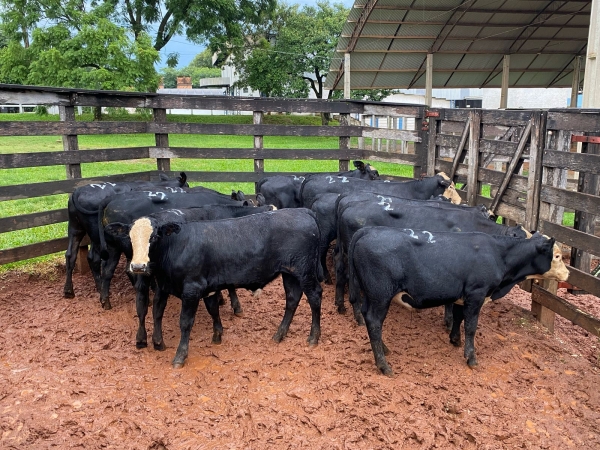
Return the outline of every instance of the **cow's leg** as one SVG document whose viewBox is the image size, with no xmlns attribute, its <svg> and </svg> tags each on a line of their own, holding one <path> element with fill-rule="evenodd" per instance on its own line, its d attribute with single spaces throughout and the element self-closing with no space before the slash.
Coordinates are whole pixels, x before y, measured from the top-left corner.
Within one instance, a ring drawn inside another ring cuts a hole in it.
<svg viewBox="0 0 600 450">
<path fill-rule="evenodd" d="M 139 349 L 147 347 L 147 334 L 145 325 L 145 321 L 148 309 L 149 287 L 149 282 L 148 277 L 141 275 L 131 275 L 136 291 L 136 310 L 139 321 L 139 325 L 136 337 L 136 347 Z"/>
<path fill-rule="evenodd" d="M 94 279 L 95 285 L 97 292 L 101 292 L 101 259 L 99 251 L 97 251 L 97 244 L 91 243 L 89 251 L 87 257 L 88 264 Z"/>
<path fill-rule="evenodd" d="M 446 304 L 444 307 L 444 324 L 446 328 L 446 330 L 450 332 L 452 330 L 453 324 L 453 304 Z"/>
<path fill-rule="evenodd" d="M 470 301 L 465 300 L 464 311 L 465 344 L 464 351 L 464 356 L 467 360 L 468 366 L 472 368 L 478 365 L 475 349 L 474 342 L 478 321 L 479 314 L 485 300 L 485 294 L 477 297 L 471 296 Z"/>
<path fill-rule="evenodd" d="M 216 293 L 212 295 L 204 298 L 205 307 L 213 320 L 213 331 L 212 344 L 221 344 L 221 340 L 223 332 L 223 329 L 219 313 L 219 301 L 218 296 Z"/>
<path fill-rule="evenodd" d="M 450 335 L 450 343 L 458 348 L 461 344 L 461 333 L 460 328 L 464 318 L 464 306 L 456 304 L 451 304 L 452 319 L 452 323 Z M 446 310 L 448 309 L 448 305 L 446 305 Z"/>
<path fill-rule="evenodd" d="M 173 362 L 173 368 L 179 368 L 183 367 L 186 357 L 187 359 L 190 333 L 193 326 L 200 299 L 201 298 L 193 297 L 182 296 L 182 304 L 180 316 L 180 325 L 181 335 L 179 344 Z"/>
<path fill-rule="evenodd" d="M 391 300 L 391 298 L 383 302 L 375 301 L 367 297 L 363 303 L 362 312 L 366 325 L 377 368 L 386 376 L 392 376 L 393 372 L 391 368 L 388 364 L 385 355 L 386 351 L 389 353 L 382 340 L 382 326 L 388 311 Z"/>
<path fill-rule="evenodd" d="M 283 272 L 282 276 L 283 284 L 286 296 L 286 304 L 284 316 L 280 325 L 277 331 L 273 337 L 274 341 L 279 343 L 286 336 L 302 295 L 302 288 L 298 280 L 291 275 Z"/>
<path fill-rule="evenodd" d="M 69 241 L 67 250 L 65 254 L 66 270 L 66 279 L 64 287 L 63 296 L 66 298 L 73 298 L 75 297 L 72 281 L 72 276 L 75 265 L 80 244 L 86 234 L 85 230 L 77 228 L 70 220 L 68 227 L 68 233 Z"/>
<path fill-rule="evenodd" d="M 349 286 L 349 300 L 352 306 L 353 310 L 354 317 L 356 321 L 359 326 L 364 326 L 365 322 L 361 310 L 363 302 L 362 294 L 359 283 L 355 276 L 351 277 L 349 276 L 348 284 Z"/>
<path fill-rule="evenodd" d="M 112 247 L 108 247 L 108 258 L 101 263 L 101 279 L 100 302 L 102 306 L 106 311 L 112 308 L 109 298 L 110 283 L 112 279 L 121 254 L 121 251 Z"/>
<path fill-rule="evenodd" d="M 153 335 L 152 337 L 154 349 L 159 351 L 163 351 L 167 348 L 164 343 L 162 329 L 162 321 L 167 302 L 169 295 L 167 289 L 162 289 L 159 283 L 156 283 L 155 292 L 153 303 L 153 318 L 154 324 Z"/>
<path fill-rule="evenodd" d="M 323 269 L 324 281 L 326 284 L 331 285 L 332 283 L 331 275 L 328 269 L 327 264 L 327 256 L 329 248 L 329 243 L 324 241 L 320 243 L 320 249 L 319 247 L 320 254 L 320 263 Z"/>
<path fill-rule="evenodd" d="M 312 317 L 311 330 L 308 339 L 309 346 L 317 345 L 320 338 L 321 332 L 320 324 L 322 295 L 322 288 L 317 279 L 315 278 L 310 280 L 304 280 L 301 284 L 303 290 L 306 296 L 311 309 Z"/>
<path fill-rule="evenodd" d="M 234 313 L 235 316 L 242 317 L 243 315 L 243 308 L 242 308 L 237 295 L 236 291 L 234 287 L 229 287 L 228 290 L 227 288 L 230 299 L 230 303 Z"/>
<path fill-rule="evenodd" d="M 335 263 L 336 265 L 336 283 L 335 300 L 335 304 L 337 307 L 338 313 L 343 314 L 346 312 L 346 308 L 344 304 L 344 294 L 345 286 L 347 281 L 346 258 L 345 251 L 339 250 Z"/>
</svg>

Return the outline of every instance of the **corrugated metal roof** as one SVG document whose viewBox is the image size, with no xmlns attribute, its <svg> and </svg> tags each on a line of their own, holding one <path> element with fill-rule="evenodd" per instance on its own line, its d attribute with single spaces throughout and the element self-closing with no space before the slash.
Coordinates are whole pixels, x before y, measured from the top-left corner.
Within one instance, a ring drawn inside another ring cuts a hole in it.
<svg viewBox="0 0 600 450">
<path fill-rule="evenodd" d="M 511 55 L 510 87 L 570 87 L 573 73 L 573 61 L 576 56 L 585 56 L 586 50 L 592 0 L 553 1 L 549 0 L 355 0 L 339 41 L 326 83 L 327 87 L 343 88 L 343 53 L 351 53 L 351 89 L 409 89 L 425 87 L 425 61 L 427 53 L 433 53 L 433 88 L 467 88 L 500 87 L 503 55 Z"/>
</svg>

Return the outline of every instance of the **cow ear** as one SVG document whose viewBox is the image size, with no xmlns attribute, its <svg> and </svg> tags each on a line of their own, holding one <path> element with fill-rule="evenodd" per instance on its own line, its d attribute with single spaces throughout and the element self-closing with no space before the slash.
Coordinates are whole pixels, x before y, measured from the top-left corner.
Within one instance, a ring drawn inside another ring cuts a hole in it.
<svg viewBox="0 0 600 450">
<path fill-rule="evenodd" d="M 263 194 L 259 193 L 260 194 L 257 194 L 256 198 L 258 206 L 262 206 L 266 205 L 266 200 Z"/>
<path fill-rule="evenodd" d="M 159 227 L 158 232 L 159 236 L 169 236 L 172 234 L 176 234 L 180 232 L 182 227 L 178 224 L 174 223 L 168 223 Z"/>
<path fill-rule="evenodd" d="M 246 200 L 245 198 L 245 194 L 240 190 L 238 190 L 237 193 L 237 199 L 238 201 L 242 201 Z"/>
<path fill-rule="evenodd" d="M 168 181 L 169 179 L 169 178 L 165 173 L 161 172 L 159 175 L 160 182 L 161 181 Z"/>
<path fill-rule="evenodd" d="M 357 160 L 358 161 L 354 161 L 353 163 L 356 168 L 362 172 L 366 171 L 365 170 L 365 165 L 363 161 Z"/>
<path fill-rule="evenodd" d="M 116 238 L 122 238 L 127 236 L 130 230 L 131 225 L 118 222 L 113 222 L 104 227 L 104 232 Z"/>
<path fill-rule="evenodd" d="M 232 189 L 231 198 L 232 199 L 237 201 L 238 200 L 237 195 L 237 193 L 233 190 Z"/>
<path fill-rule="evenodd" d="M 451 180 L 444 179 L 443 177 L 439 176 L 439 185 L 444 187 L 445 188 L 449 187 L 451 184 Z"/>
<path fill-rule="evenodd" d="M 187 185 L 187 175 L 184 173 L 186 172 L 180 172 L 180 177 L 178 177 L 178 181 L 179 181 L 181 187 L 183 187 Z"/>
</svg>

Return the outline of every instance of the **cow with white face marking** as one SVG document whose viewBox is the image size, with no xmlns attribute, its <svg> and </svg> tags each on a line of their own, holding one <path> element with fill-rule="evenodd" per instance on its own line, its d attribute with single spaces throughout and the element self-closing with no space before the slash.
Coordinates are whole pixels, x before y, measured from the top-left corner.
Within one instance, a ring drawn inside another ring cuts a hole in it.
<svg viewBox="0 0 600 450">
<path fill-rule="evenodd" d="M 97 223 L 98 210 L 103 201 L 123 193 L 148 189 L 162 189 L 181 190 L 188 186 L 185 173 L 181 172 L 179 178 L 170 179 L 164 174 L 160 174 L 160 181 L 98 182 L 76 188 L 68 202 L 68 247 L 65 254 L 66 266 L 66 278 L 64 288 L 64 298 L 71 298 L 75 296 L 72 281 L 72 275 L 76 261 L 79 247 L 85 236 L 89 236 L 91 243 L 87 258 L 98 292 L 100 288 L 101 263 L 100 258 L 100 238 Z"/>
<path fill-rule="evenodd" d="M 163 223 L 144 217 L 134 221 L 129 233 L 133 246 L 133 255 L 130 266 L 134 273 L 155 276 L 157 287 L 154 308 L 160 308 L 170 294 L 179 297 L 182 301 L 180 321 L 181 339 L 173 363 L 174 367 L 182 367 L 188 353 L 189 336 L 200 299 L 204 299 L 206 307 L 213 320 L 213 343 L 220 343 L 223 330 L 219 316 L 218 301 L 214 293 L 228 286 L 253 290 L 261 289 L 281 274 L 286 295 L 286 305 L 284 317 L 273 339 L 279 343 L 286 335 L 302 295 L 306 294 L 312 313 L 312 323 L 308 341 L 310 345 L 317 345 L 320 335 L 320 314 L 322 289 L 320 285 L 318 253 L 319 231 L 313 212 L 302 208 L 268 212 L 239 218 L 178 224 L 173 222 Z M 153 335 L 155 348 L 163 346 L 162 336 Z"/>
<path fill-rule="evenodd" d="M 355 232 L 349 250 L 350 289 L 359 295 L 363 295 L 362 313 L 365 320 L 377 368 L 386 375 L 391 375 L 392 371 L 384 355 L 389 352 L 382 340 L 382 326 L 392 301 L 396 301 L 407 307 L 420 309 L 450 304 L 462 299 L 464 303 L 465 340 L 464 355 L 470 368 L 477 365 L 474 342 L 480 310 L 487 298 L 495 300 L 504 296 L 518 283 L 528 278 L 540 278 L 566 281 L 569 273 L 562 261 L 562 253 L 553 240 L 536 232 L 530 239 L 501 236 L 494 236 L 482 233 L 425 232 L 413 230 L 413 238 L 407 231 L 386 227 L 367 227 Z M 452 329 L 451 342 L 456 344 L 456 329 Z"/>
<path fill-rule="evenodd" d="M 347 193 L 340 196 L 336 206 L 337 239 L 336 244 L 336 303 L 339 313 L 345 313 L 344 291 L 348 278 L 346 262 L 348 247 L 355 232 L 364 227 L 371 226 L 387 226 L 396 228 L 417 230 L 426 229 L 432 232 L 448 231 L 461 232 L 482 232 L 495 235 L 502 235 L 525 238 L 528 233 L 520 226 L 510 227 L 498 224 L 488 218 L 480 207 L 472 207 L 453 204 L 449 202 L 428 200 L 411 200 L 371 193 Z M 360 310 L 360 301 L 351 300 L 356 321 L 360 324 L 364 323 Z M 447 313 L 446 325 L 449 330 L 452 320 Z"/>
<path fill-rule="evenodd" d="M 101 204 L 96 218 L 100 240 L 101 269 L 100 286 L 100 303 L 104 309 L 111 309 L 109 298 L 109 292 L 110 284 L 122 252 L 130 261 L 133 250 L 121 240 L 116 240 L 110 235 L 104 232 L 105 225 L 115 222 L 129 224 L 138 218 L 156 212 L 171 209 L 197 207 L 208 205 L 252 206 L 247 200 L 241 201 L 234 200 L 229 196 L 205 188 L 198 190 L 192 188 L 191 192 L 180 192 L 172 193 L 162 190 L 150 190 L 139 192 L 132 192 L 107 199 Z"/>
</svg>

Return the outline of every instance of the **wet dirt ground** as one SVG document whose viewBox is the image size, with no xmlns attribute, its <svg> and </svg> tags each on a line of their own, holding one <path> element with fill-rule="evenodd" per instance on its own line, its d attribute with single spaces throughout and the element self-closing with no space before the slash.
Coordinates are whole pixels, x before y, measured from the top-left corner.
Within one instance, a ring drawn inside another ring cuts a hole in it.
<svg viewBox="0 0 600 450">
<path fill-rule="evenodd" d="M 482 312 L 476 343 L 480 367 L 468 369 L 461 350 L 451 346 L 442 324 L 442 308 L 410 313 L 393 304 L 384 326 L 384 338 L 392 352 L 387 358 L 395 372 L 393 379 L 380 375 L 376 370 L 365 327 L 354 325 L 351 314 L 339 315 L 333 305 L 333 287 L 324 286 L 321 344 L 309 349 L 306 342 L 310 326 L 310 309 L 303 299 L 286 339 L 279 345 L 271 340 L 285 310 L 283 290 L 279 279 L 267 287 L 260 298 L 239 290 L 245 316 L 236 318 L 228 305 L 220 307 L 225 332 L 221 346 L 211 345 L 211 321 L 203 306 L 199 309 L 190 344 L 189 358 L 183 370 L 170 368 L 179 338 L 179 300 L 171 296 L 164 318 L 166 352 L 134 348 L 137 321 L 133 291 L 121 265 L 112 286 L 112 311 L 102 311 L 89 275 L 74 275 L 75 299 L 62 298 L 64 268 L 59 267 L 40 277 L 10 272 L 0 276 L 0 448 L 19 449 L 55 448 L 174 449 L 421 449 L 436 448 L 497 449 L 512 448 L 587 449 L 600 448 L 600 380 L 598 339 L 560 318 L 552 336 L 539 326 L 525 309 L 531 296 L 517 288 Z M 598 299 L 589 295 L 568 300 L 582 302 L 588 311 L 600 316 Z M 151 331 L 151 314 L 146 326 Z"/>
</svg>

